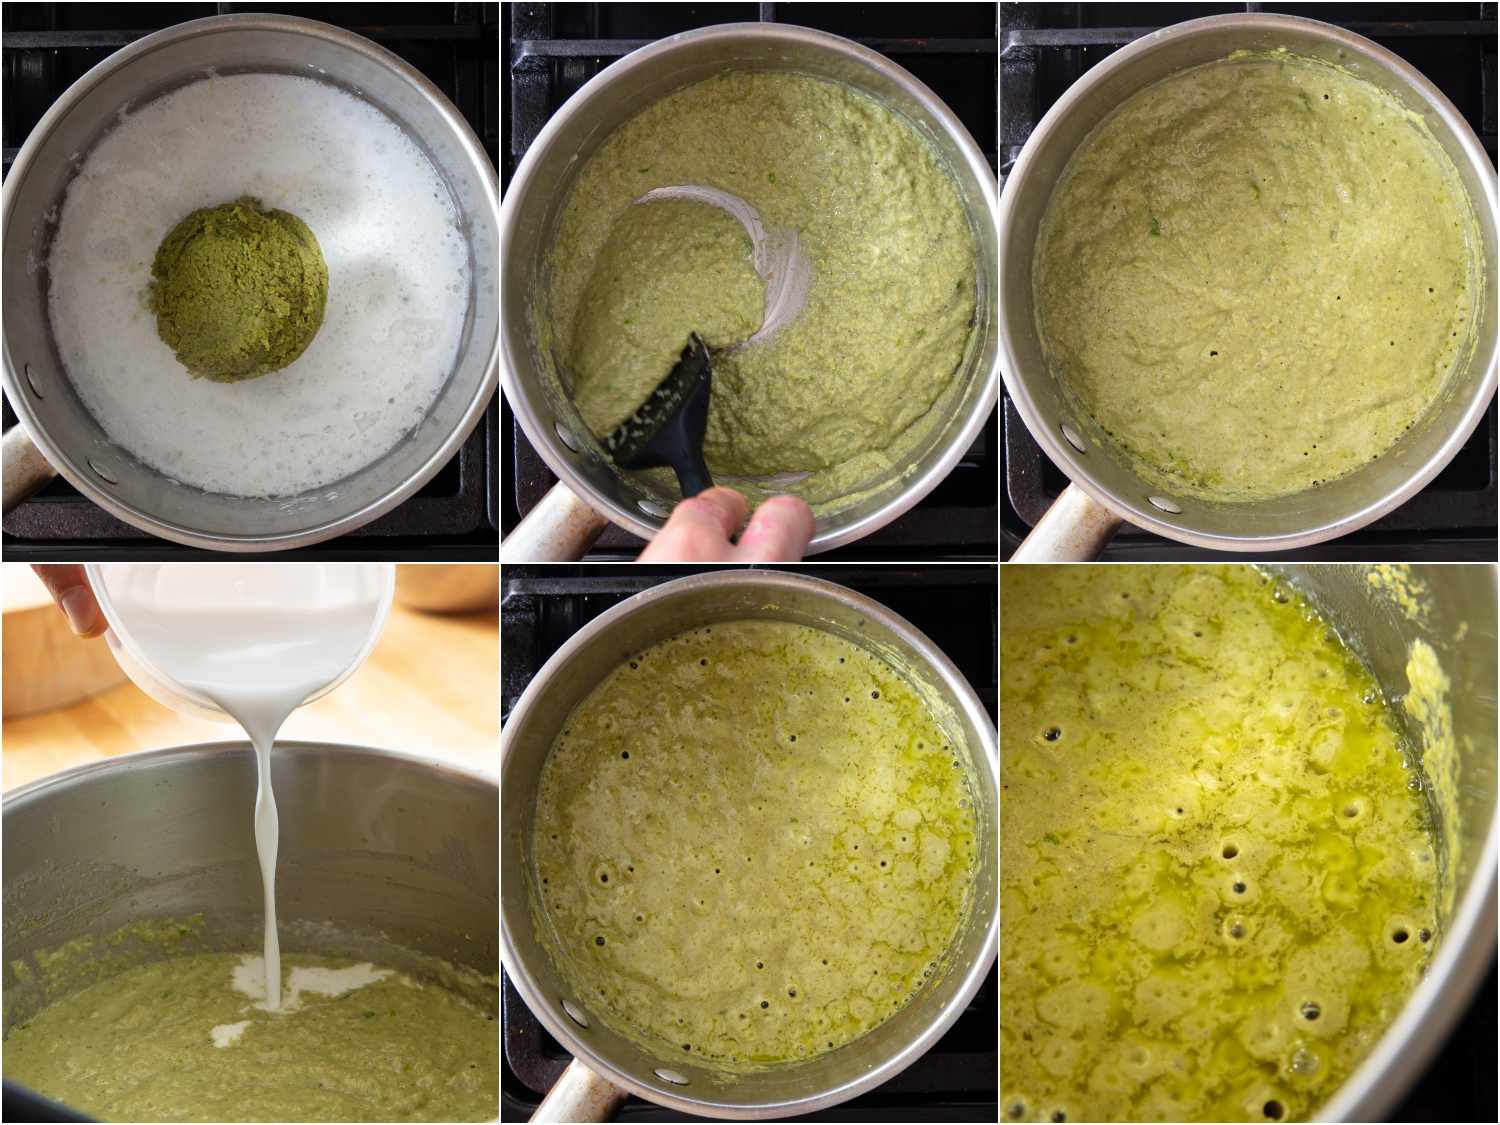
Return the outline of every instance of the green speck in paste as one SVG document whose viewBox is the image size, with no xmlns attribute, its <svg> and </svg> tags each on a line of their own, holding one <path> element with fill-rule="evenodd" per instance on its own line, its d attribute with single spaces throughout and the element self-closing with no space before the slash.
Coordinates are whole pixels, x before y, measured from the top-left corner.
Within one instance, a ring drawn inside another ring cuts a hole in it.
<svg viewBox="0 0 1500 1125">
<path fill-rule="evenodd" d="M 1154 237 L 1161 237 L 1161 231 L 1158 219 L 1154 215 L 1151 220 L 1150 235 Z"/>
</svg>

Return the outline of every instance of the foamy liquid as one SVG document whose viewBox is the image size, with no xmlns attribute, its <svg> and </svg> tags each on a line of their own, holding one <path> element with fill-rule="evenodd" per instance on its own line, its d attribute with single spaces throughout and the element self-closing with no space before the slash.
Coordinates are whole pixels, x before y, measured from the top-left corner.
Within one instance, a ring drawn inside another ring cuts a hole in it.
<svg viewBox="0 0 1500 1125">
<path fill-rule="evenodd" d="M 66 194 L 48 265 L 50 317 L 63 364 L 82 401 L 114 441 L 151 466 L 185 483 L 211 491 L 250 496 L 285 496 L 320 488 L 361 469 L 391 448 L 425 416 L 455 363 L 471 284 L 466 243 L 444 181 L 414 143 L 382 112 L 328 83 L 283 75 L 251 74 L 204 78 L 123 115 L 120 123 L 91 150 Z M 189 212 L 249 195 L 300 217 L 317 236 L 330 272 L 324 324 L 306 351 L 287 368 L 247 382 L 223 384 L 191 378 L 159 337 L 146 301 L 152 260 L 164 236 Z"/>
</svg>

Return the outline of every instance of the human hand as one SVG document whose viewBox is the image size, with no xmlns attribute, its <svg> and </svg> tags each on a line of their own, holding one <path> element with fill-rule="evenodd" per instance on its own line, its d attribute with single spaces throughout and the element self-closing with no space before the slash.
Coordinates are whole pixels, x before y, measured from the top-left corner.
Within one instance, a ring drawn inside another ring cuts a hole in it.
<svg viewBox="0 0 1500 1125">
<path fill-rule="evenodd" d="M 787 562 L 800 560 L 814 532 L 814 516 L 806 502 L 794 496 L 774 496 L 760 505 L 736 544 L 730 539 L 745 521 L 749 504 L 739 492 L 726 487 L 715 487 L 678 503 L 665 525 L 639 557 L 642 562 Z"/>
<path fill-rule="evenodd" d="M 109 625 L 100 609 L 82 565 L 75 564 L 47 565 L 35 564 L 33 569 L 67 619 L 75 634 L 86 639 L 102 635 Z"/>
</svg>

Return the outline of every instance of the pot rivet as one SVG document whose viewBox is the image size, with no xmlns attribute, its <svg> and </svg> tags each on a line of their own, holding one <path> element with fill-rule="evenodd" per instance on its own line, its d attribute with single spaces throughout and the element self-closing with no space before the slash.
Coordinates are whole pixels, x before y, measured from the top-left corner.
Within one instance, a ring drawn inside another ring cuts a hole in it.
<svg viewBox="0 0 1500 1125">
<path fill-rule="evenodd" d="M 111 470 L 98 462 L 92 458 L 88 458 L 87 463 L 97 476 L 111 484 L 119 484 L 118 480 Z"/>
<path fill-rule="evenodd" d="M 559 1002 L 565 1013 L 576 1023 L 581 1027 L 586 1029 L 590 1027 L 589 1021 L 585 1014 L 574 1006 L 571 1001 L 564 999 Z"/>
<path fill-rule="evenodd" d="M 38 399 L 46 398 L 38 384 L 36 375 L 34 374 L 32 366 L 29 363 L 24 365 L 23 370 L 29 386 Z"/>
<path fill-rule="evenodd" d="M 689 1084 L 689 1078 L 676 1071 L 663 1068 L 658 1068 L 654 1072 L 658 1077 L 670 1083 L 677 1085 L 685 1085 Z"/>
<path fill-rule="evenodd" d="M 560 441 L 569 449 L 574 452 L 579 452 L 580 447 L 578 441 L 571 431 L 567 429 L 558 421 L 554 426 L 555 431 Z"/>
<path fill-rule="evenodd" d="M 1161 510 L 1171 514 L 1181 514 L 1182 510 L 1181 506 L 1176 501 L 1166 497 L 1156 496 L 1148 496 L 1149 502 L 1156 507 Z"/>
<path fill-rule="evenodd" d="M 1066 441 L 1082 454 L 1087 452 L 1086 444 L 1069 422 L 1063 421 L 1060 425 L 1060 430 Z"/>
</svg>

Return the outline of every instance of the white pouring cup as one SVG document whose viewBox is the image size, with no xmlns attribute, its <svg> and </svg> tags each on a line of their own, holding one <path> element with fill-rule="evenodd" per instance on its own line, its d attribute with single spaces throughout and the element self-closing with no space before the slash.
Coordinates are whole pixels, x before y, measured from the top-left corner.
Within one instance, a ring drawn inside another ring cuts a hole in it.
<svg viewBox="0 0 1500 1125">
<path fill-rule="evenodd" d="M 87 576 L 110 628 L 104 636 L 113 656 L 132 681 L 156 701 L 180 713 L 224 723 L 237 721 L 209 698 L 161 669 L 144 639 L 153 629 L 195 627 L 195 611 L 216 615 L 242 609 L 248 618 L 261 613 L 284 624 L 288 616 L 305 617 L 307 632 L 316 632 L 322 614 L 359 605 L 368 606 L 370 627 L 362 648 L 337 677 L 302 702 L 319 699 L 344 682 L 368 658 L 386 622 L 396 586 L 393 563 L 113 563 L 85 565 Z"/>
</svg>

